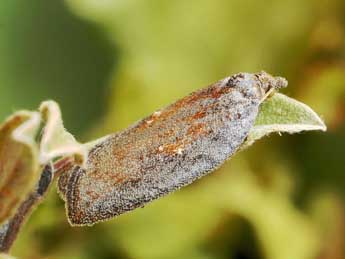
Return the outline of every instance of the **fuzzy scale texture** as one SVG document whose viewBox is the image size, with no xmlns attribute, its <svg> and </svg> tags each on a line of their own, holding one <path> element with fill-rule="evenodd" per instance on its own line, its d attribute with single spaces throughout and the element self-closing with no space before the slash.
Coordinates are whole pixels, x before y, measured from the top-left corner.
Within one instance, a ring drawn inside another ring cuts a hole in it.
<svg viewBox="0 0 345 259">
<path fill-rule="evenodd" d="M 217 168 L 236 152 L 245 140 L 256 119 L 260 104 L 271 90 L 286 86 L 287 82 L 279 77 L 273 77 L 264 72 L 254 74 L 240 73 L 217 82 L 188 96 L 140 121 L 122 132 L 107 137 L 90 151 L 86 168 L 75 166 L 59 178 L 59 188 L 65 201 L 69 220 L 72 225 L 89 225 L 112 218 L 121 214 L 143 206 L 147 203 L 189 184 Z"/>
</svg>

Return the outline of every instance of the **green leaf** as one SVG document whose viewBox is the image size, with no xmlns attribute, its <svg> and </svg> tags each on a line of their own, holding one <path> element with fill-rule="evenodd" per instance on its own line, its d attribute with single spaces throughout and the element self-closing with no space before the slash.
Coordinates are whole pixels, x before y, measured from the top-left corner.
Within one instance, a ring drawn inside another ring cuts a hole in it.
<svg viewBox="0 0 345 259">
<path fill-rule="evenodd" d="M 320 117 L 308 106 L 294 99 L 288 97 L 282 94 L 277 93 L 265 100 L 261 105 L 259 113 L 254 126 L 251 130 L 247 139 L 241 148 L 242 149 L 246 148 L 251 145 L 257 140 L 265 136 L 275 132 L 280 133 L 284 132 L 289 133 L 297 133 L 303 131 L 308 131 L 317 130 L 326 131 L 326 126 Z"/>
<path fill-rule="evenodd" d="M 35 142 L 35 139 L 40 126 L 40 114 L 36 112 L 20 111 L 8 118 L 0 127 L 0 225 L 7 219 L 10 218 L 25 198 L 33 189 L 38 180 L 39 176 L 38 147 Z"/>
</svg>

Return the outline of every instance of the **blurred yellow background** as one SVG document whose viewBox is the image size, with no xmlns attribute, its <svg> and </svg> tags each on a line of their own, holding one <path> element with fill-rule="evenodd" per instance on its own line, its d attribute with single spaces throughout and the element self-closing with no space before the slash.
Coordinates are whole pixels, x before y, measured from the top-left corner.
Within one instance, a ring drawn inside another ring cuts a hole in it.
<svg viewBox="0 0 345 259">
<path fill-rule="evenodd" d="M 64 205 L 54 190 L 30 218 L 12 252 L 17 258 L 48 259 L 176 259 L 345 259 L 345 22 L 345 2 L 341 0 L 271 0 L 265 1 L 243 0 L 74 0 L 57 1 L 35 0 L 0 0 L 0 116 L 2 120 L 13 111 L 24 108 L 36 109 L 41 101 L 52 98 L 60 103 L 66 127 L 81 141 L 88 141 L 123 128 L 159 108 L 166 105 L 198 88 L 237 72 L 253 72 L 263 70 L 288 78 L 289 86 L 284 93 L 308 104 L 325 119 L 328 129 L 326 133 L 313 132 L 295 135 L 273 136 L 261 140 L 249 149 L 239 154 L 214 173 L 181 190 L 146 207 L 93 227 L 71 228 L 65 216 Z"/>
</svg>

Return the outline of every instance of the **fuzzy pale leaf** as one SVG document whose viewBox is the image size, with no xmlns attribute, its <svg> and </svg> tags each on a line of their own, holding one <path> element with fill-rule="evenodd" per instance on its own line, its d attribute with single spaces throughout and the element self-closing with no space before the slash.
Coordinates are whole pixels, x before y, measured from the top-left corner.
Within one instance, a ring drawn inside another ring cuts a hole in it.
<svg viewBox="0 0 345 259">
<path fill-rule="evenodd" d="M 81 144 L 76 141 L 74 137 L 70 133 L 65 130 L 61 116 L 61 112 L 59 106 L 56 102 L 52 101 L 46 101 L 41 104 L 40 110 L 42 114 L 43 119 L 46 123 L 42 137 L 40 145 L 40 157 L 39 159 L 41 164 L 45 164 L 51 161 L 60 157 L 74 156 L 77 163 L 82 164 L 86 161 L 86 157 L 87 153 L 86 148 Z"/>
<path fill-rule="evenodd" d="M 257 140 L 265 136 L 275 132 L 280 133 L 286 132 L 287 133 L 297 133 L 303 131 L 319 130 L 324 131 L 326 130 L 326 126 L 320 117 L 308 106 L 294 99 L 288 97 L 282 94 L 276 93 L 261 104 L 260 111 L 256 120 L 254 127 L 252 128 L 246 141 L 241 148 L 246 148 L 252 144 Z"/>
</svg>

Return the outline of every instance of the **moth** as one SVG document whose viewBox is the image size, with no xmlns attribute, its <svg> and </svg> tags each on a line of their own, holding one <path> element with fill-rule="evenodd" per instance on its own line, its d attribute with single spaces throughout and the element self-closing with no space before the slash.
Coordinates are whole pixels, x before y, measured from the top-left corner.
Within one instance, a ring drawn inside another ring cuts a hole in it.
<svg viewBox="0 0 345 259">
<path fill-rule="evenodd" d="M 260 104 L 275 90 L 287 86 L 287 82 L 284 78 L 271 76 L 265 72 L 255 73 L 239 73 L 219 81 L 206 88 L 197 91 L 158 111 L 120 132 L 106 137 L 90 150 L 85 168 L 74 165 L 59 178 L 58 189 L 66 203 L 67 214 L 71 225 L 91 225 L 133 210 L 189 184 L 217 168 L 235 153 L 244 142 L 254 124 L 259 111 Z"/>
</svg>

